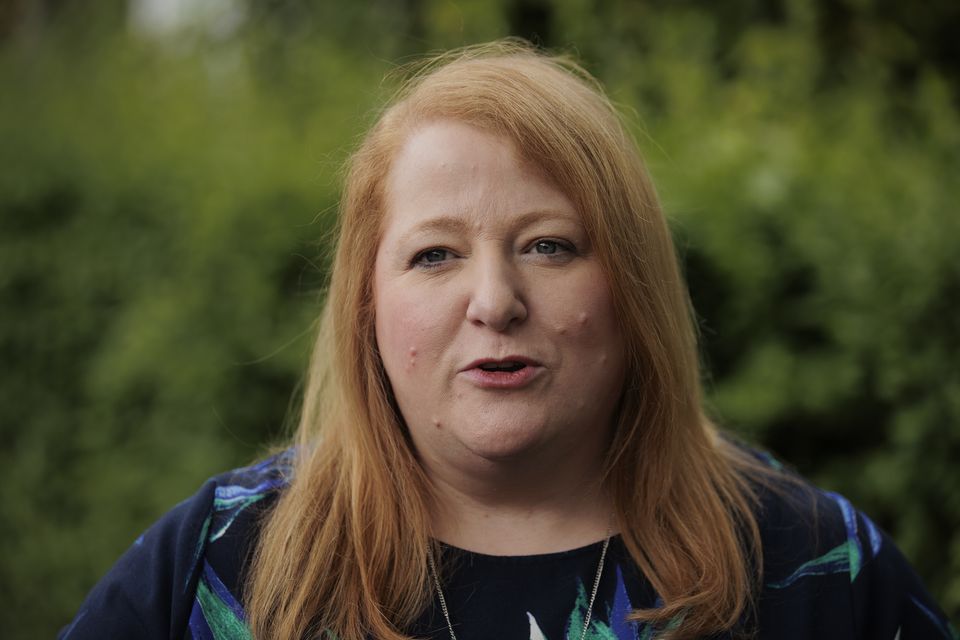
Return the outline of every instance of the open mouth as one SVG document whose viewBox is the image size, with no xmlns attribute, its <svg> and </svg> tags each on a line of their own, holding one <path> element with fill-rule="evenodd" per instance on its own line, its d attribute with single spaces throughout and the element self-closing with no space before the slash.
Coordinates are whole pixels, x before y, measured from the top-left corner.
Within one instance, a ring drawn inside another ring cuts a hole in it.
<svg viewBox="0 0 960 640">
<path fill-rule="evenodd" d="M 524 388 L 538 378 L 544 372 L 544 367 L 538 362 L 522 356 L 512 355 L 501 360 L 485 359 L 476 360 L 460 372 L 472 383 L 482 389 L 505 390 L 514 390 Z"/>
<path fill-rule="evenodd" d="M 513 361 L 506 361 L 504 362 L 490 362 L 481 364 L 478 368 L 484 371 L 493 372 L 516 372 L 526 367 L 527 365 L 521 362 Z"/>
</svg>

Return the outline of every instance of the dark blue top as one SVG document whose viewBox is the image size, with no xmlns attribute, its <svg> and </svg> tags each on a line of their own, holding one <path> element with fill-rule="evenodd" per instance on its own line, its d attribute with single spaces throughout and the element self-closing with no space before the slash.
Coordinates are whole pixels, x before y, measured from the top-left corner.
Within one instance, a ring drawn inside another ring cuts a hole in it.
<svg viewBox="0 0 960 640">
<path fill-rule="evenodd" d="M 290 480 L 290 453 L 221 475 L 206 482 L 197 494 L 174 508 L 137 540 L 88 596 L 73 622 L 60 632 L 60 639 L 112 638 L 227 640 L 252 638 L 244 620 L 242 574 L 258 536 L 258 523 Z M 759 626 L 759 639 L 955 640 L 959 637 L 890 539 L 842 496 L 813 489 L 808 496 L 789 501 L 781 495 L 764 492 L 759 520 L 763 542 L 764 578 L 754 620 Z M 532 556 L 496 557 L 445 547 L 443 591 L 458 640 L 564 640 L 579 639 L 603 546 L 599 543 L 570 551 Z M 629 557 L 618 536 L 611 541 L 586 638 L 593 640 L 646 640 L 655 637 L 653 628 L 624 619 L 631 609 L 658 605 L 657 595 Z M 436 601 L 407 632 L 421 638 L 449 639 L 447 623 Z"/>
</svg>

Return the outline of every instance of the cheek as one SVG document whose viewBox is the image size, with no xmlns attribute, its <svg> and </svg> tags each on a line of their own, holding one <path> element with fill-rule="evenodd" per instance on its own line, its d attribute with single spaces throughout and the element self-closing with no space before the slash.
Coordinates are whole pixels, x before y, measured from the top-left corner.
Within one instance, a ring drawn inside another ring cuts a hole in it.
<svg viewBox="0 0 960 640">
<path fill-rule="evenodd" d="M 424 365 L 436 356 L 435 352 L 436 334 L 436 315 L 430 305 L 408 291 L 392 291 L 388 290 L 377 296 L 376 313 L 376 331 L 378 346 L 389 376 L 395 376 L 402 373 L 409 375 L 424 369 Z"/>
<path fill-rule="evenodd" d="M 557 300 L 555 308 L 558 313 L 555 329 L 563 341 L 567 343 L 582 367 L 592 370 L 596 368 L 619 370 L 624 356 L 624 344 L 611 297 L 606 286 L 598 286 L 580 288 L 578 296 L 563 296 Z"/>
<path fill-rule="evenodd" d="M 610 360 L 621 346 L 620 334 L 617 325 L 610 321 L 611 316 L 604 307 L 591 306 L 591 301 L 585 301 L 572 310 L 560 333 L 564 339 L 577 352 L 579 357 L 588 361 L 603 364 Z"/>
<path fill-rule="evenodd" d="M 614 337 L 620 333 L 614 310 L 612 297 L 604 280 L 594 276 L 582 276 L 568 286 L 552 288 L 547 313 L 554 319 L 553 324 L 555 332 L 572 340 L 596 341 Z"/>
</svg>

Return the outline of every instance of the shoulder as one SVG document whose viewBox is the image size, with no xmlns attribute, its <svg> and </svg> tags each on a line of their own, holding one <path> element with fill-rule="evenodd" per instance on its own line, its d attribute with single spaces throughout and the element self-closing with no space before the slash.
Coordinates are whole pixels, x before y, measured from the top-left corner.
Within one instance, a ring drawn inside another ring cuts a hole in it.
<svg viewBox="0 0 960 640">
<path fill-rule="evenodd" d="M 240 601 L 238 582 L 244 563 L 255 542 L 262 514 L 270 507 L 290 481 L 292 452 L 286 451 L 255 465 L 221 474 L 210 479 L 191 497 L 177 505 L 139 537 L 88 595 L 72 623 L 61 631 L 60 637 L 68 639 L 114 637 L 169 638 L 185 636 L 188 628 L 194 638 L 203 637 L 204 607 L 212 613 L 223 614 L 222 604 L 242 622 L 242 609 L 229 607 Z"/>
<path fill-rule="evenodd" d="M 264 511 L 292 480 L 293 450 L 287 450 L 253 465 L 230 471 L 211 478 L 207 483 L 213 486 L 206 530 L 208 543 L 212 544 L 227 536 L 236 538 L 255 522 L 251 517 Z"/>
<path fill-rule="evenodd" d="M 957 637 L 909 563 L 888 535 L 844 496 L 815 486 L 785 471 L 781 483 L 759 488 L 758 522 L 763 546 L 762 592 L 758 603 L 758 614 L 762 635 L 781 637 L 851 638 L 950 639 Z"/>
<path fill-rule="evenodd" d="M 196 577 L 188 625 L 191 637 L 197 640 L 237 640 L 250 638 L 243 606 L 243 586 L 242 579 L 258 539 L 262 520 L 292 479 L 292 452 L 288 450 L 256 465 L 232 471 L 214 478 L 213 500 L 206 523 L 202 529 L 200 552 L 194 561 Z"/>
</svg>

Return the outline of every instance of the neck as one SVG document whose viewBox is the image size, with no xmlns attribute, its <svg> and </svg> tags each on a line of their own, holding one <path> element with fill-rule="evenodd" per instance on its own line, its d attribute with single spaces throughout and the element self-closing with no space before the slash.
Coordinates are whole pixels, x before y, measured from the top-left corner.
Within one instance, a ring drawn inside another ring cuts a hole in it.
<svg viewBox="0 0 960 640">
<path fill-rule="evenodd" d="M 612 506 L 601 485 L 600 456 L 572 455 L 557 460 L 529 457 L 499 461 L 477 460 L 472 465 L 449 465 L 425 464 L 434 488 L 433 535 L 445 543 L 471 551 L 493 555 L 529 555 L 574 549 L 604 539 L 610 531 Z"/>
</svg>

